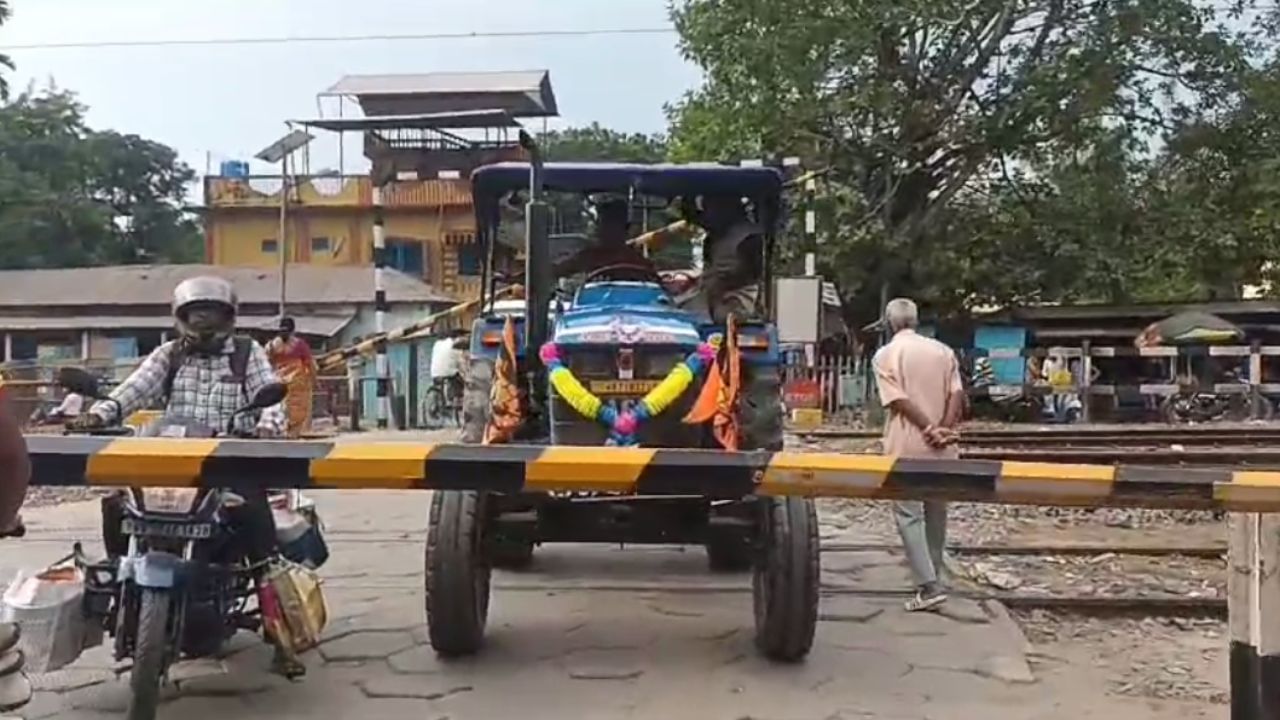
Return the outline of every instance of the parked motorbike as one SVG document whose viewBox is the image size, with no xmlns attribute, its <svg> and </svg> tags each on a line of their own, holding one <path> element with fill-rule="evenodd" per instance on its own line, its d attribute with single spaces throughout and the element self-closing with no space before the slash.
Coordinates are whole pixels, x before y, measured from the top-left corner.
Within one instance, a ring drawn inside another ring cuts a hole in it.
<svg viewBox="0 0 1280 720">
<path fill-rule="evenodd" d="M 256 571 L 244 554 L 227 519 L 225 507 L 244 500 L 227 490 L 203 488 L 130 488 L 123 495 L 124 515 L 120 530 L 128 538 L 126 554 L 93 562 L 77 542 L 73 557 L 86 578 L 85 611 L 91 621 L 100 622 L 113 639 L 116 660 L 132 659 L 128 713 L 129 720 L 155 720 L 161 686 L 171 665 L 179 659 L 216 655 L 238 630 L 259 631 L 262 614 L 256 603 Z M 163 417 L 142 434 L 194 438 L 234 436 L 235 417 L 280 403 L 288 392 L 283 384 L 266 385 L 218 431 L 184 418 Z M 92 374 L 70 367 L 59 375 L 60 384 L 89 398 L 107 401 Z M 132 428 L 116 426 L 90 431 L 93 435 L 133 435 Z"/>
<path fill-rule="evenodd" d="M 1181 391 L 1164 399 L 1161 404 L 1161 413 L 1164 420 L 1173 424 L 1221 421 L 1241 421 L 1250 419 L 1271 420 L 1274 416 L 1276 409 L 1269 398 L 1259 396 L 1256 403 L 1251 395 L 1236 393 L 1222 393 L 1200 391 L 1198 382 L 1183 383 Z M 1229 383 L 1239 381 L 1234 373 L 1227 373 L 1225 380 Z"/>
</svg>

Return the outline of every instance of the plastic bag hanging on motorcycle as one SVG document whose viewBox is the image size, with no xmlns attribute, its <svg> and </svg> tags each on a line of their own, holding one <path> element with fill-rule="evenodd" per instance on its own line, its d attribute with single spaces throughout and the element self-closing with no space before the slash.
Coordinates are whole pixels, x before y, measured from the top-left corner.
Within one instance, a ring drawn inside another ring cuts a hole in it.
<svg viewBox="0 0 1280 720">
<path fill-rule="evenodd" d="M 276 563 L 268 570 L 264 578 L 262 614 L 265 629 L 270 636 L 275 638 L 281 648 L 291 654 L 301 653 L 318 645 L 328 620 L 328 609 L 319 578 L 314 572 L 297 564 L 285 561 Z"/>
<path fill-rule="evenodd" d="M 90 621 L 83 612 L 85 581 L 83 573 L 77 567 L 64 565 L 49 568 L 38 572 L 20 571 L 4 593 L 2 619 L 19 625 L 21 632 L 19 646 L 23 653 L 27 670 L 37 673 L 50 672 L 66 666 L 77 660 L 84 650 L 102 644 L 103 628 Z"/>
<path fill-rule="evenodd" d="M 277 531 L 277 542 L 284 557 L 293 562 L 311 569 L 318 569 L 327 561 L 329 554 L 323 535 L 323 525 L 314 506 L 314 501 L 294 489 L 272 496 L 271 501 L 273 516 Z"/>
</svg>

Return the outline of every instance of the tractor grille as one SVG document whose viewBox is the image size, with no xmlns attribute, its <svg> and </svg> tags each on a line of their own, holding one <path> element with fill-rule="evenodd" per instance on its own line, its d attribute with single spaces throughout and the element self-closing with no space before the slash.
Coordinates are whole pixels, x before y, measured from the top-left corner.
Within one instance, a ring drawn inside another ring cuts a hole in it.
<svg viewBox="0 0 1280 720">
<path fill-rule="evenodd" d="M 618 377 L 617 349 L 578 348 L 566 353 L 566 364 L 576 377 L 584 380 L 593 379 L 612 379 Z M 675 365 L 686 357 L 687 353 L 677 349 L 663 348 L 635 348 L 634 363 L 634 379 L 664 379 Z"/>
<path fill-rule="evenodd" d="M 575 376 L 581 379 L 605 379 L 617 377 L 616 352 L 610 349 L 592 349 L 578 348 L 566 353 L 567 357 L 567 366 Z"/>
</svg>

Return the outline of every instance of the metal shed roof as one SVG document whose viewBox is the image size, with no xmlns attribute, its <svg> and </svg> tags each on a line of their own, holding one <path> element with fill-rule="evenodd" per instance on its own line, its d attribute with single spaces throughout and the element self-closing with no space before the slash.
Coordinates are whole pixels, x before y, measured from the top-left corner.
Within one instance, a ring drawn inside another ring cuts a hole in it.
<svg viewBox="0 0 1280 720">
<path fill-rule="evenodd" d="M 559 114 L 548 70 L 531 71 L 453 72 L 414 74 L 381 74 L 345 76 L 327 90 L 326 95 L 354 96 L 367 116 L 410 115 L 481 109 L 500 109 L 508 111 L 513 117 L 551 117 Z"/>
<path fill-rule="evenodd" d="M 106 305 L 168 305 L 174 287 L 184 279 L 201 275 L 220 276 L 233 284 L 242 303 L 277 303 L 279 299 L 279 270 L 273 267 L 231 267 L 192 264 L 188 265 L 136 265 L 87 268 L 0 271 L 0 307 L 21 307 L 25 308 Z M 286 302 L 311 305 L 371 303 L 373 296 L 373 274 L 370 268 L 358 266 L 324 266 L 300 264 L 288 266 Z M 437 290 L 418 279 L 393 270 L 385 270 L 387 298 L 391 302 L 455 302 L 454 298 Z"/>
<path fill-rule="evenodd" d="M 0 316 L 0 331 L 13 331 L 146 330 L 164 330 L 174 327 L 174 319 L 167 314 L 161 315 L 122 316 L 118 315 L 79 315 L 70 317 L 25 315 L 19 316 Z M 297 333 L 328 338 L 337 334 L 351 322 L 354 317 L 353 311 L 340 314 L 328 314 L 318 315 L 302 314 L 294 315 Z M 278 316 L 249 316 L 241 315 L 237 320 L 237 326 L 243 330 L 276 330 L 278 326 Z"/>
<path fill-rule="evenodd" d="M 404 129 L 438 130 L 480 128 L 518 127 L 519 123 L 504 109 L 482 109 L 458 112 L 446 112 L 409 115 L 383 115 L 359 118 L 326 118 L 291 121 L 299 125 L 333 131 L 354 131 Z"/>
</svg>

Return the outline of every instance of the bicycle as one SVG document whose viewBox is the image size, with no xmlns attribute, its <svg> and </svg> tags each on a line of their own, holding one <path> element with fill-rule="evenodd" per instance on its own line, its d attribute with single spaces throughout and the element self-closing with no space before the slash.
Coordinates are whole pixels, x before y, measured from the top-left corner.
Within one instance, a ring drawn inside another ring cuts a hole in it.
<svg viewBox="0 0 1280 720">
<path fill-rule="evenodd" d="M 462 392 L 460 378 L 456 376 L 432 378 L 432 385 L 427 389 L 424 399 L 425 417 L 430 427 L 442 427 L 450 423 L 454 426 L 461 426 Z"/>
</svg>

